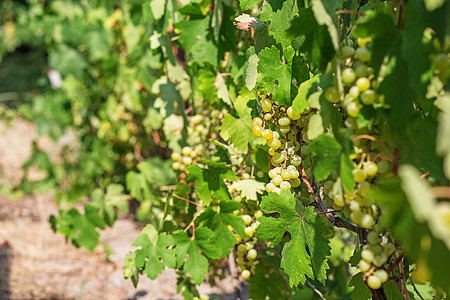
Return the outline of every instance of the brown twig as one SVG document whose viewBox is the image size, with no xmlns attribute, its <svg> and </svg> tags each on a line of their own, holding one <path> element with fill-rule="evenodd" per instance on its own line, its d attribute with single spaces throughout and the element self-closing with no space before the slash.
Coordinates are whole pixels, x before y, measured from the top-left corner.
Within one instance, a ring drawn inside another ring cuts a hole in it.
<svg viewBox="0 0 450 300">
<path fill-rule="evenodd" d="M 326 299 L 320 291 L 307 279 L 305 280 L 305 284 L 312 288 L 313 290 L 321 299 L 326 300 Z"/>
<path fill-rule="evenodd" d="M 450 199 L 450 187 L 446 186 L 435 186 L 437 187 L 433 187 L 432 190 L 436 197 L 439 198 L 446 198 Z"/>
<path fill-rule="evenodd" d="M 337 10 L 336 12 L 339 14 L 351 14 L 365 16 L 366 14 L 362 12 L 351 10 Z"/>
<path fill-rule="evenodd" d="M 181 200 L 185 201 L 194 205 L 198 206 L 198 203 L 196 203 L 190 200 L 183 197 L 179 196 L 175 194 L 172 195 L 172 196 Z"/>
</svg>

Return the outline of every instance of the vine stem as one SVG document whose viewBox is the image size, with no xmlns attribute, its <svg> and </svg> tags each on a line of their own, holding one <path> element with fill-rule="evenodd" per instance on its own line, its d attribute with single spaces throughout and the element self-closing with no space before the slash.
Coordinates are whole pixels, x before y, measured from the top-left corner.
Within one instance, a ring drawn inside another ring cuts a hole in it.
<svg viewBox="0 0 450 300">
<path fill-rule="evenodd" d="M 187 202 L 194 205 L 198 206 L 198 203 L 196 203 L 190 200 L 183 197 L 179 196 L 175 194 L 173 194 L 173 198 L 174 197 Z"/>
<path fill-rule="evenodd" d="M 305 280 L 305 284 L 306 284 L 313 289 L 313 290 L 321 299 L 326 300 L 326 299 L 320 291 L 307 279 Z"/>
</svg>

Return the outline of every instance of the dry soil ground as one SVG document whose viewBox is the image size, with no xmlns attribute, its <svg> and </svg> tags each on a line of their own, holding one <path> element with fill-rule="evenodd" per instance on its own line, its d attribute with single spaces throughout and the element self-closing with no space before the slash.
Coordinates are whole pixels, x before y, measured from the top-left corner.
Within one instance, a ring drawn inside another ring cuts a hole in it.
<svg viewBox="0 0 450 300">
<path fill-rule="evenodd" d="M 153 282 L 143 276 L 136 290 L 129 281 L 123 280 L 121 270 L 125 254 L 132 249 L 131 242 L 139 233 L 138 224 L 128 218 L 120 218 L 113 227 L 101 232 L 101 245 L 92 254 L 83 249 L 77 249 L 65 241 L 64 236 L 53 233 L 48 222 L 49 216 L 57 212 L 57 208 L 52 199 L 52 195 L 34 195 L 15 200 L 0 195 L 0 299 L 169 299 L 183 299 L 176 292 L 176 274 L 171 270 L 166 270 Z M 20 119 L 16 119 L 9 126 L 0 121 L 0 166 L 1 182 L 18 181 L 22 174 L 20 167 L 30 154 L 32 141 L 38 137 L 35 127 L 31 124 Z M 214 295 L 219 299 L 238 299 L 236 291 L 243 285 L 230 275 L 214 288 L 205 283 L 199 288 L 202 294 Z M 39 137 L 39 142 L 44 147 L 51 150 L 56 146 L 47 139 Z"/>
</svg>

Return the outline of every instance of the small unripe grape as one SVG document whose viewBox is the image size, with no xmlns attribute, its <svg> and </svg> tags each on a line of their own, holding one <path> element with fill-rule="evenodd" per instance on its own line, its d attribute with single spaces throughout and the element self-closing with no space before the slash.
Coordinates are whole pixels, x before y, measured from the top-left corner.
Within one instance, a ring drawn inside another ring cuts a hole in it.
<svg viewBox="0 0 450 300">
<path fill-rule="evenodd" d="M 252 249 L 248 251 L 247 256 L 248 259 L 251 260 L 255 259 L 257 256 L 257 251 L 254 249 Z"/>
<path fill-rule="evenodd" d="M 186 167 L 184 164 L 180 164 L 179 166 L 179 170 L 182 171 L 184 171 Z"/>
<path fill-rule="evenodd" d="M 281 176 L 283 180 L 287 180 L 291 179 L 291 174 L 289 170 L 283 170 L 281 174 Z"/>
<path fill-rule="evenodd" d="M 255 125 L 262 126 L 263 122 L 261 118 L 257 117 L 255 117 L 252 121 L 252 126 L 257 126 Z"/>
<path fill-rule="evenodd" d="M 358 64 L 355 68 L 354 66 L 354 70 L 357 77 L 365 77 L 369 75 L 369 71 L 368 67 L 364 64 Z"/>
<path fill-rule="evenodd" d="M 367 175 L 366 172 L 362 169 L 357 169 L 359 168 L 352 170 L 352 173 L 354 177 L 355 182 L 360 183 L 358 182 L 362 182 L 366 179 Z"/>
<path fill-rule="evenodd" d="M 270 99 L 269 99 L 266 98 L 261 101 L 261 107 L 264 112 L 270 112 L 272 109 L 272 103 Z"/>
<path fill-rule="evenodd" d="M 243 278 L 244 279 L 246 280 L 250 278 L 251 274 L 251 273 L 250 271 L 245 269 L 246 270 L 243 270 L 241 274 Z"/>
<path fill-rule="evenodd" d="M 355 49 L 353 47 L 347 46 L 345 46 L 341 48 L 340 52 L 343 57 L 346 58 L 353 56 L 355 53 Z"/>
<path fill-rule="evenodd" d="M 186 165 L 188 165 L 192 164 L 192 158 L 188 156 L 184 156 L 182 159 L 182 163 Z"/>
<path fill-rule="evenodd" d="M 298 170 L 291 170 L 290 173 L 292 179 L 298 178 L 300 174 Z"/>
<path fill-rule="evenodd" d="M 273 191 L 279 195 L 281 194 L 281 189 L 278 187 Z"/>
<path fill-rule="evenodd" d="M 358 268 L 363 272 L 367 272 L 371 268 L 371 264 L 364 260 L 360 260 L 359 265 L 358 263 Z"/>
<path fill-rule="evenodd" d="M 234 197 L 234 199 L 235 201 L 240 203 L 242 201 L 242 197 L 241 196 L 238 196 Z"/>
<path fill-rule="evenodd" d="M 292 187 L 296 188 L 296 187 L 300 186 L 301 182 L 299 178 L 294 178 L 292 181 Z"/>
<path fill-rule="evenodd" d="M 357 47 L 355 54 L 358 59 L 363 62 L 369 62 L 371 59 L 371 52 L 365 47 L 359 47 L 358 49 Z"/>
<path fill-rule="evenodd" d="M 290 190 L 291 186 L 291 184 L 287 181 L 283 181 L 280 185 L 280 189 L 285 190 Z"/>
<path fill-rule="evenodd" d="M 390 242 L 388 242 L 384 247 L 383 249 L 384 251 L 388 256 L 394 253 L 396 249 L 394 244 Z"/>
<path fill-rule="evenodd" d="M 364 163 L 363 168 L 367 175 L 369 176 L 373 176 L 377 174 L 378 170 L 377 164 L 371 161 L 369 162 Z"/>
<path fill-rule="evenodd" d="M 382 174 L 386 173 L 389 169 L 390 168 L 389 163 L 389 162 L 382 160 L 377 163 L 378 171 L 378 172 Z"/>
<path fill-rule="evenodd" d="M 250 226 L 251 227 L 246 227 L 245 230 L 244 230 L 247 236 L 252 236 L 254 234 L 255 230 L 254 228 Z"/>
<path fill-rule="evenodd" d="M 238 255 L 239 254 L 241 254 L 246 250 L 245 245 L 241 244 L 239 244 L 237 248 Z"/>
<path fill-rule="evenodd" d="M 273 135 L 273 133 L 271 129 L 265 129 L 262 133 L 262 137 L 267 140 L 268 140 L 272 139 Z"/>
<path fill-rule="evenodd" d="M 354 85 L 355 86 L 352 86 L 349 90 L 348 94 L 353 98 L 351 99 L 356 99 L 360 94 L 360 90 L 358 86 Z"/>
<path fill-rule="evenodd" d="M 380 288 L 382 284 L 378 276 L 372 275 L 368 277 L 367 282 L 368 286 L 372 289 L 378 289 Z"/>
<path fill-rule="evenodd" d="M 324 188 L 326 192 L 327 190 L 327 192 L 331 190 L 333 188 L 334 184 L 334 182 L 330 180 L 327 180 L 324 184 Z"/>
<path fill-rule="evenodd" d="M 290 124 L 290 119 L 287 117 L 283 117 L 278 120 L 278 124 L 281 126 L 286 126 Z"/>
<path fill-rule="evenodd" d="M 268 182 L 270 183 L 266 184 L 266 188 L 265 186 L 267 192 L 272 192 L 274 191 L 276 187 L 274 183 L 272 182 Z"/>
<path fill-rule="evenodd" d="M 245 245 L 245 249 L 248 251 L 254 248 L 254 243 L 252 241 L 248 241 Z"/>
<path fill-rule="evenodd" d="M 291 120 L 296 120 L 300 119 L 301 115 L 301 113 L 296 114 L 298 115 L 293 115 L 293 109 L 291 105 L 286 111 L 286 113 Z"/>
<path fill-rule="evenodd" d="M 257 218 L 257 219 L 263 216 L 263 212 L 261 210 L 257 210 L 254 214 L 255 218 Z"/>
<path fill-rule="evenodd" d="M 387 261 L 387 257 L 386 253 L 382 252 L 378 254 L 374 257 L 373 263 L 375 266 L 380 267 L 386 263 Z"/>
<path fill-rule="evenodd" d="M 291 161 L 290 161 L 292 165 L 297 166 L 301 164 L 302 162 L 302 160 L 300 156 L 298 155 L 294 155 L 291 159 Z M 302 149 L 303 151 L 303 146 Z"/>
<path fill-rule="evenodd" d="M 348 115 L 350 115 L 352 117 L 356 118 L 358 114 L 360 109 L 359 108 L 356 102 L 352 102 L 348 104 L 346 108 Z"/>
<path fill-rule="evenodd" d="M 340 195 L 336 195 L 333 197 L 333 201 L 336 209 L 338 207 L 340 208 L 344 206 L 345 204 L 343 197 Z"/>
<path fill-rule="evenodd" d="M 282 183 L 283 179 L 282 179 L 281 175 L 277 175 L 272 179 L 273 185 L 274 183 L 277 187 L 278 186 Z"/>
<path fill-rule="evenodd" d="M 282 163 L 285 159 L 285 155 L 282 153 L 276 153 L 272 158 L 271 160 L 273 164 L 277 164 Z"/>
<path fill-rule="evenodd" d="M 342 71 L 342 79 L 346 84 L 350 84 L 354 82 L 356 78 L 356 75 L 353 69 L 349 68 L 347 68 Z"/>
<path fill-rule="evenodd" d="M 276 176 L 277 174 L 275 169 L 271 169 L 270 171 L 269 169 L 268 175 L 271 179 L 272 178 Z"/>
<path fill-rule="evenodd" d="M 171 155 L 171 159 L 176 161 L 180 161 L 181 157 L 179 153 L 173 152 Z"/>
<path fill-rule="evenodd" d="M 358 202 L 354 201 L 351 201 L 349 207 L 351 211 L 358 211 L 360 210 L 360 206 Z"/>
<path fill-rule="evenodd" d="M 381 269 L 379 269 L 375 271 L 374 274 L 376 276 L 380 279 L 381 283 L 383 283 L 387 282 L 388 278 L 388 274 L 385 270 Z"/>
<path fill-rule="evenodd" d="M 353 211 L 350 215 L 351 220 L 358 224 L 359 224 L 361 219 L 363 215 L 364 214 L 360 211 Z"/>
<path fill-rule="evenodd" d="M 372 260 L 373 262 L 375 255 L 374 257 L 374 253 L 370 250 L 368 249 L 364 249 L 363 251 L 362 249 L 361 255 L 362 259 L 368 263 L 372 263 Z"/>
<path fill-rule="evenodd" d="M 280 127 L 279 131 L 284 134 L 288 133 L 290 130 L 290 126 L 288 125 L 284 126 L 280 126 Z"/>
<path fill-rule="evenodd" d="M 359 225 L 360 223 L 360 227 L 364 228 L 368 228 L 372 226 L 374 222 L 373 216 L 369 214 L 363 214 L 363 215 L 360 220 Z"/>
<path fill-rule="evenodd" d="M 182 150 L 182 154 L 185 156 L 190 156 L 193 150 L 192 149 L 192 148 L 185 146 L 187 147 L 183 147 Z"/>
<path fill-rule="evenodd" d="M 264 176 L 264 172 L 260 171 L 257 171 L 256 176 L 256 177 L 261 178 L 265 177 Z"/>
<path fill-rule="evenodd" d="M 256 136 L 261 136 L 264 129 L 260 126 L 259 125 L 255 125 L 252 130 L 252 133 Z"/>
<path fill-rule="evenodd" d="M 374 245 L 379 244 L 381 240 L 380 239 L 379 234 L 374 231 L 370 231 L 367 235 L 367 240 L 369 243 L 370 244 Z"/>
<path fill-rule="evenodd" d="M 371 84 L 369 79 L 366 77 L 361 77 L 356 81 L 356 85 L 359 89 L 362 93 L 363 92 L 369 89 Z"/>
<path fill-rule="evenodd" d="M 172 164 L 172 169 L 176 171 L 180 169 L 180 163 L 179 162 L 175 162 L 173 163 Z"/>
<path fill-rule="evenodd" d="M 277 149 L 270 148 L 269 149 L 268 153 L 272 156 L 273 156 L 277 153 L 276 150 Z"/>
<path fill-rule="evenodd" d="M 267 113 L 264 115 L 264 119 L 268 121 L 272 119 L 273 115 L 269 113 Z"/>
<path fill-rule="evenodd" d="M 274 149 L 278 149 L 281 145 L 281 143 L 279 139 L 274 137 L 273 138 L 267 141 L 268 146 Z"/>
<path fill-rule="evenodd" d="M 374 103 L 376 98 L 376 94 L 374 90 L 370 89 L 367 90 L 360 94 L 360 99 L 363 104 L 368 105 L 372 104 Z"/>
<path fill-rule="evenodd" d="M 250 224 L 252 221 L 252 217 L 248 215 L 242 215 L 241 217 L 246 225 Z"/>
<path fill-rule="evenodd" d="M 328 101 L 334 103 L 339 102 L 340 98 L 339 96 L 339 92 L 337 88 L 335 87 L 331 87 L 327 89 L 325 93 L 325 96 Z"/>
</svg>

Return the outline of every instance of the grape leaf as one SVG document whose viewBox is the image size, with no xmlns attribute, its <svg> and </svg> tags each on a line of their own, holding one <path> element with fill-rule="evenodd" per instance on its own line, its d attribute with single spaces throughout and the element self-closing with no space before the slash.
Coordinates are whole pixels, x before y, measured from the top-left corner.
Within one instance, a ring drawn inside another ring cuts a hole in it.
<svg viewBox="0 0 450 300">
<path fill-rule="evenodd" d="M 273 101 L 275 101 L 282 105 L 289 106 L 291 103 L 291 97 L 292 63 L 295 52 L 293 48 L 289 47 L 284 50 L 283 58 L 280 58 L 280 52 L 274 45 L 270 48 L 262 50 L 259 54 L 259 58 L 257 84 L 259 90 L 265 94 L 273 94 Z"/>
<path fill-rule="evenodd" d="M 131 279 L 134 287 L 136 288 L 139 280 L 139 273 L 135 266 L 135 252 L 131 251 L 126 254 L 124 262 L 123 271 L 123 275 L 124 279 L 132 278 Z"/>
<path fill-rule="evenodd" d="M 285 48 L 290 45 L 290 40 L 285 38 L 285 31 L 289 26 L 290 20 L 296 15 L 298 11 L 297 2 L 294 0 L 271 0 L 265 4 L 260 14 L 261 21 L 270 21 L 269 28 L 269 33 L 271 33 L 277 43 L 281 43 L 282 47 Z"/>
<path fill-rule="evenodd" d="M 320 221 L 319 217 L 314 214 L 312 207 L 307 208 L 304 215 L 298 215 L 296 211 L 296 201 L 292 194 L 286 191 L 282 191 L 281 196 L 271 192 L 268 196 L 262 198 L 261 209 L 266 213 L 279 213 L 279 218 L 275 218 L 267 216 L 260 217 L 258 220 L 261 224 L 257 229 L 257 235 L 258 239 L 268 242 L 270 247 L 275 247 L 280 243 L 287 230 L 291 236 L 291 240 L 284 245 L 282 252 L 281 266 L 289 277 L 290 286 L 297 286 L 299 282 L 304 283 L 307 277 L 312 278 L 316 278 L 322 282 L 326 280 L 326 270 L 328 267 L 326 261 L 326 256 L 330 254 L 330 249 L 328 245 L 328 241 L 323 238 L 320 233 L 325 225 Z M 306 251 L 308 246 L 309 253 Z"/>
<path fill-rule="evenodd" d="M 126 178 L 126 184 L 131 196 L 138 200 L 151 199 L 151 195 L 149 186 L 147 185 L 149 184 L 143 174 L 132 171 L 131 171 L 127 173 Z"/>
<path fill-rule="evenodd" d="M 229 226 L 233 227 L 234 231 L 244 238 L 245 235 L 243 218 L 234 215 L 233 211 L 237 210 L 242 206 L 239 203 L 230 201 L 226 202 L 221 201 L 219 205 L 220 210 L 216 211 L 212 208 L 208 208 L 197 218 L 197 222 L 202 223 L 210 228 L 212 228 L 215 233 L 215 239 L 217 242 L 217 249 L 221 249 L 221 254 L 228 256 L 232 247 L 236 244 L 236 239 L 233 233 L 227 227 Z"/>
<path fill-rule="evenodd" d="M 236 190 L 240 192 L 241 196 L 242 196 L 249 200 L 258 200 L 257 195 L 257 193 L 262 194 L 264 193 L 265 189 L 265 184 L 262 182 L 257 181 L 253 179 L 244 179 L 246 180 L 242 180 L 233 182 L 232 187 L 236 188 Z"/>
<path fill-rule="evenodd" d="M 261 137 L 257 137 L 253 135 L 252 130 L 252 124 L 251 109 L 247 105 L 252 96 L 248 93 L 239 95 L 236 100 L 234 104 L 236 111 L 238 115 L 238 119 L 230 114 L 226 115 L 222 122 L 223 123 L 220 129 L 220 135 L 224 140 L 229 142 L 234 145 L 237 150 L 244 152 L 248 152 L 248 144 L 264 144 L 265 140 Z"/>
<path fill-rule="evenodd" d="M 360 273 L 355 274 L 350 281 L 349 286 L 354 288 L 350 297 L 354 300 L 366 300 L 371 299 L 371 293 L 367 286 L 363 280 L 361 271 Z"/>
<path fill-rule="evenodd" d="M 300 52 L 306 52 L 308 55 L 308 60 L 316 67 L 322 67 L 333 58 L 335 51 L 326 26 L 320 26 L 317 22 L 311 9 L 300 9 L 298 16 L 292 19 L 290 27 L 287 29 L 286 33 L 288 37 L 293 38 L 304 36 L 304 40 L 300 47 Z"/>
<path fill-rule="evenodd" d="M 332 42 L 335 49 L 339 49 L 339 35 L 336 24 L 338 23 L 337 19 L 337 15 L 336 11 L 342 6 L 343 0 L 324 1 L 320 0 L 313 0 L 312 3 L 312 8 L 316 20 L 319 25 L 326 25 Z"/>
<path fill-rule="evenodd" d="M 384 291 L 386 295 L 387 299 L 392 300 L 401 300 L 405 299 L 405 298 L 400 291 L 398 287 L 395 282 L 387 281 L 383 286 Z"/>
<path fill-rule="evenodd" d="M 343 147 L 334 137 L 326 134 L 322 134 L 309 145 L 309 150 L 312 154 L 315 179 L 319 181 L 327 179 L 334 171 L 338 172 L 341 176 L 344 189 L 347 191 L 351 191 L 355 183 L 352 175 L 353 165 L 349 157 L 350 153 L 347 149 L 347 147 Z M 347 139 L 343 139 L 344 143 Z"/>
<path fill-rule="evenodd" d="M 252 7 L 260 2 L 260 0 L 240 0 L 239 2 L 240 6 L 243 11 L 248 9 Z"/>
<path fill-rule="evenodd" d="M 174 240 L 176 245 L 175 249 L 177 257 L 177 266 L 180 268 L 183 264 L 183 268 L 190 277 L 191 277 L 195 284 L 201 284 L 205 278 L 207 273 L 209 264 L 207 258 L 200 253 L 201 247 L 197 241 L 188 237 L 186 232 L 182 231 L 173 235 Z"/>
<path fill-rule="evenodd" d="M 196 181 L 195 192 L 199 194 L 200 199 L 207 205 L 209 205 L 212 197 L 219 199 L 230 199 L 227 186 L 225 186 L 224 179 L 231 181 L 237 180 L 236 175 L 230 167 L 227 167 L 225 163 L 219 163 L 212 161 L 203 161 L 206 167 L 202 167 L 195 165 L 189 166 L 187 169 L 188 175 L 186 178 L 186 182 L 191 182 Z"/>
<path fill-rule="evenodd" d="M 324 132 L 324 130 L 322 118 L 320 114 L 315 114 L 310 117 L 308 125 L 307 135 L 308 139 L 313 140 L 317 138 L 318 136 Z"/>
<path fill-rule="evenodd" d="M 175 251 L 172 249 L 167 249 L 174 246 L 174 240 L 171 235 L 166 235 L 166 233 L 162 233 L 158 235 L 156 231 L 152 225 L 148 224 L 142 231 L 142 233 L 133 241 L 132 246 L 142 248 L 135 250 L 135 265 L 137 269 L 143 269 L 145 274 L 152 280 L 156 279 L 165 267 L 174 268 L 176 267 Z"/>
</svg>

